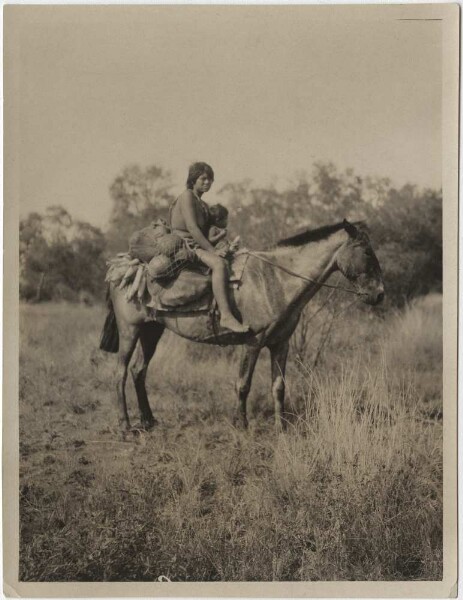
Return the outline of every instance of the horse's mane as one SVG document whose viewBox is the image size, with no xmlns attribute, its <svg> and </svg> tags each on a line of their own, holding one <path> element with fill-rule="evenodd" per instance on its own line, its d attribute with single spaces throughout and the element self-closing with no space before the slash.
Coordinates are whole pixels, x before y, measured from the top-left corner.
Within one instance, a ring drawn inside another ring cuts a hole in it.
<svg viewBox="0 0 463 600">
<path fill-rule="evenodd" d="M 323 226 L 315 229 L 307 229 L 290 237 L 282 239 L 277 242 L 277 247 L 286 246 L 300 246 L 312 242 L 320 241 L 341 230 L 345 228 L 345 222 L 340 222 L 335 224 Z M 365 229 L 365 223 L 362 221 L 358 221 L 351 224 L 361 229 Z"/>
</svg>

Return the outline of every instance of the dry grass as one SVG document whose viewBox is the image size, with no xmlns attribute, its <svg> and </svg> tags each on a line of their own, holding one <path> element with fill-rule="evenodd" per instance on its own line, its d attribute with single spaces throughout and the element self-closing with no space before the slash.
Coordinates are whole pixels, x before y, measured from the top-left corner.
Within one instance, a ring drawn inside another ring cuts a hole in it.
<svg viewBox="0 0 463 600">
<path fill-rule="evenodd" d="M 124 443 L 114 432 L 113 376 L 114 357 L 96 351 L 104 309 L 59 305 L 22 306 L 21 316 L 20 417 L 21 517 L 20 579 L 30 581 L 150 581 L 164 575 L 175 581 L 328 580 L 372 580 L 441 579 L 442 573 L 442 406 L 441 298 L 432 296 L 385 320 L 352 313 L 334 329 L 317 369 L 293 359 L 288 370 L 288 407 L 292 413 L 288 433 L 275 438 L 269 391 L 267 356 L 258 367 L 250 400 L 251 427 L 247 434 L 231 426 L 235 405 L 233 386 L 237 360 L 234 350 L 197 347 L 167 335 L 150 370 L 148 386 L 153 409 L 161 424 L 154 431 Z M 130 392 L 130 410 L 136 418 L 134 393 Z"/>
</svg>

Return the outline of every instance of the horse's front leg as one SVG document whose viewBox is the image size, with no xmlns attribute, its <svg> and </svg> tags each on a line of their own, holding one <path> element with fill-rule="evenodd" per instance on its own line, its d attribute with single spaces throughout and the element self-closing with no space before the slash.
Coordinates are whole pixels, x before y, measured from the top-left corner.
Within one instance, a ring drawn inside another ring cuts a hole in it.
<svg viewBox="0 0 463 600">
<path fill-rule="evenodd" d="M 141 326 L 140 331 L 140 340 L 135 358 L 130 368 L 134 383 L 140 412 L 141 426 L 145 429 L 150 429 L 157 423 L 152 413 L 149 403 L 145 384 L 148 366 L 150 361 L 153 356 L 159 341 L 165 329 L 163 325 L 155 322 L 150 322 Z"/>
<path fill-rule="evenodd" d="M 286 427 L 284 403 L 285 395 L 285 374 L 287 358 L 289 346 L 289 341 L 285 341 L 269 347 L 271 355 L 272 392 L 275 409 L 275 425 L 277 430 L 280 431 Z"/>
<path fill-rule="evenodd" d="M 244 347 L 239 370 L 239 378 L 236 385 L 236 388 L 238 396 L 238 419 L 240 424 L 246 429 L 248 425 L 246 406 L 247 400 L 251 386 L 252 379 L 255 367 L 261 348 L 260 346 L 252 346 L 248 345 Z"/>
<path fill-rule="evenodd" d="M 130 430 L 130 423 L 127 408 L 125 388 L 128 374 L 128 366 L 138 340 L 139 334 L 139 326 L 118 323 L 119 337 L 119 350 L 116 368 L 116 402 L 119 415 L 118 422 L 119 428 L 123 430 Z"/>
</svg>

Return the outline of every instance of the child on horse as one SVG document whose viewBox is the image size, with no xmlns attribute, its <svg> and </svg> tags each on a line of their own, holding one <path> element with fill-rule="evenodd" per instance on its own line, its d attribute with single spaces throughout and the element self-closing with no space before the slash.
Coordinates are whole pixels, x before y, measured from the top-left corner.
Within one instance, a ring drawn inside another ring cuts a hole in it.
<svg viewBox="0 0 463 600">
<path fill-rule="evenodd" d="M 228 283 L 227 266 L 225 260 L 228 248 L 215 248 L 208 238 L 210 226 L 210 214 L 208 204 L 201 198 L 210 188 L 214 180 L 214 172 L 208 164 L 199 161 L 190 167 L 185 191 L 174 201 L 170 211 L 170 223 L 172 232 L 183 238 L 188 248 L 199 261 L 212 269 L 212 288 L 221 315 L 220 322 L 221 326 L 237 333 L 246 333 L 250 328 L 245 324 L 240 323 L 231 312 L 228 296 Z"/>
<path fill-rule="evenodd" d="M 220 204 L 219 204 L 209 206 L 209 222 L 208 239 L 214 246 L 216 250 L 220 247 L 224 247 L 227 243 L 225 239 L 227 234 L 228 218 L 228 210 Z"/>
</svg>

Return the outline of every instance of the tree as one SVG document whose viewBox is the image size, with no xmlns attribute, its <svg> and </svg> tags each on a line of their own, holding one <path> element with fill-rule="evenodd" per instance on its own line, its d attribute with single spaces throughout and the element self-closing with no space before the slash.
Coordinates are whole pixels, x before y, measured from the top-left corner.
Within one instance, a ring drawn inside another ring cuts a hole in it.
<svg viewBox="0 0 463 600">
<path fill-rule="evenodd" d="M 104 254 L 106 243 L 103 233 L 97 228 L 87 223 L 79 221 L 74 222 L 68 212 L 60 206 L 54 206 L 47 209 L 44 216 L 33 212 L 20 222 L 20 298 L 38 301 L 55 298 L 76 299 L 80 291 L 85 291 L 98 296 L 103 290 L 105 265 Z"/>
<path fill-rule="evenodd" d="M 399 305 L 415 296 L 442 290 L 442 191 L 425 190 L 421 192 L 415 186 L 407 185 L 399 190 L 390 189 L 388 196 L 372 219 L 372 227 L 375 233 L 375 239 L 378 249 L 378 257 L 383 268 L 387 292 Z"/>
</svg>

